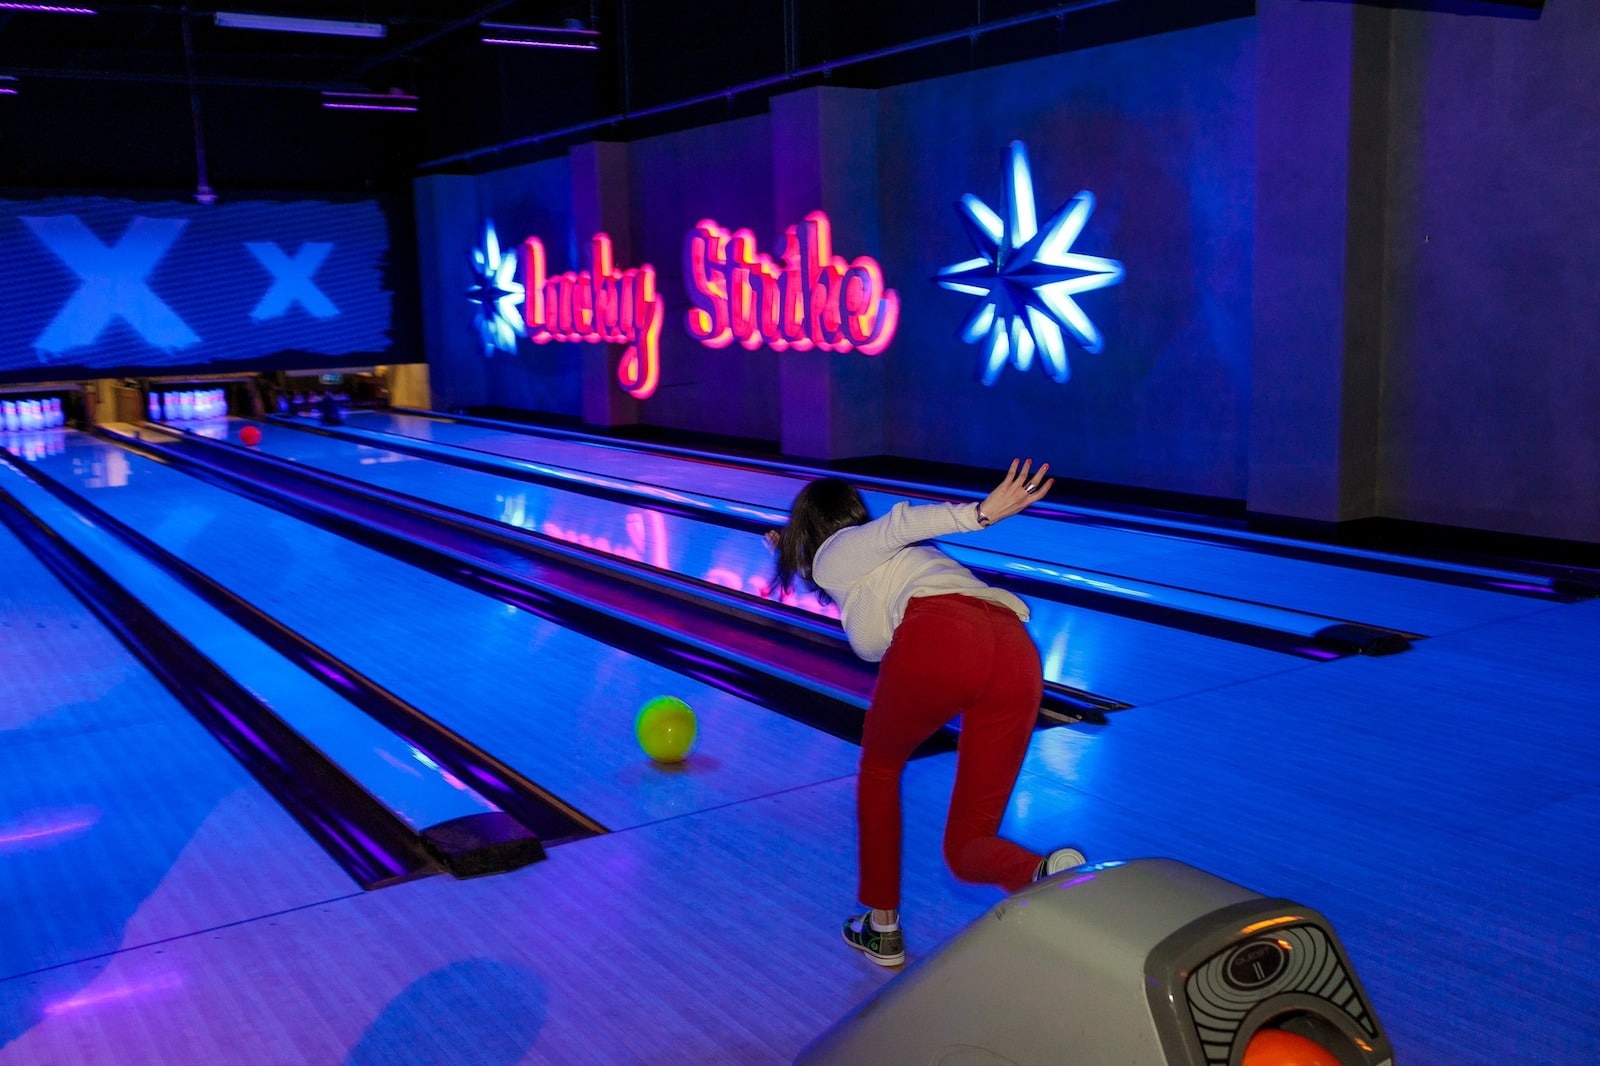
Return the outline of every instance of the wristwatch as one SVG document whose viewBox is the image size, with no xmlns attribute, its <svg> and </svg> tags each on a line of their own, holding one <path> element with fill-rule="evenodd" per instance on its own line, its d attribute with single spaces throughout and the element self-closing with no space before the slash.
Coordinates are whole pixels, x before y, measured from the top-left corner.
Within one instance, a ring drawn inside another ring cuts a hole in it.
<svg viewBox="0 0 1600 1066">
<path fill-rule="evenodd" d="M 975 504 L 976 516 L 980 527 L 987 527 L 992 521 L 982 510 L 981 503 Z"/>
</svg>

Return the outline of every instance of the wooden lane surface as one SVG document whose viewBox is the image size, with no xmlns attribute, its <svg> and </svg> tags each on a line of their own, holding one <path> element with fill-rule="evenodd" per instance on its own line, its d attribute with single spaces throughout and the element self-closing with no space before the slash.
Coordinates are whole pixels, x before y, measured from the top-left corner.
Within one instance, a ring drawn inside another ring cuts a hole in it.
<svg viewBox="0 0 1600 1066">
<path fill-rule="evenodd" d="M 1520 617 L 1430 641 L 1409 655 L 1311 666 L 1175 698 L 1099 729 L 1075 727 L 1036 734 L 1006 830 L 1036 848 L 1077 841 L 1097 859 L 1169 855 L 1258 891 L 1315 906 L 1332 920 L 1404 1063 L 1494 1064 L 1589 1061 L 1600 1047 L 1595 974 L 1600 787 L 1590 651 L 1600 637 L 1600 604 L 1532 608 Z M 120 953 L 85 977 L 67 966 L 43 979 L 72 979 L 93 1008 L 57 1011 L 0 1053 L 25 1062 L 271 1062 L 778 1063 L 890 977 L 839 944 L 837 926 L 853 902 L 853 788 L 845 775 L 562 847 L 552 861 L 505 876 L 461 883 L 434 879 Z M 954 884 L 937 851 L 953 760 L 944 756 L 918 762 L 908 769 L 905 918 L 913 958 L 927 954 L 999 898 L 994 890 Z"/>
<path fill-rule="evenodd" d="M 963 543 L 1028 558 L 1335 618 L 1428 635 L 1516 615 L 1527 603 L 1521 597 L 1300 560 L 1187 539 L 1172 532 L 1157 533 L 1112 528 L 1089 521 L 1060 521 L 1023 515 L 978 538 L 965 538 Z M 631 449 L 624 445 L 610 446 L 404 415 L 363 411 L 352 418 L 351 425 L 562 466 L 786 510 L 803 480 L 790 475 L 739 467 L 736 459 L 720 464 Z M 900 496 L 871 491 L 863 493 L 877 514 Z"/>
<path fill-rule="evenodd" d="M 93 488 L 84 476 L 106 445 L 77 436 L 63 454 L 42 464 L 47 473 L 84 486 L 94 502 L 468 739 L 482 746 L 611 829 L 635 825 L 847 773 L 855 766 L 856 748 L 775 713 L 556 626 L 148 461 L 131 457 L 125 488 Z M 675 694 L 695 708 L 702 734 L 694 760 L 675 768 L 662 767 L 643 756 L 633 732 L 634 714 L 647 698 Z"/>
<path fill-rule="evenodd" d="M 1600 759 L 1592 648 L 1600 636 L 1600 603 L 1541 607 L 1517 619 L 1430 641 L 1410 656 L 1351 660 L 1145 708 L 1112 731 L 1056 730 L 1037 736 L 1013 813 L 1048 822 L 1081 820 L 1089 853 L 1126 852 L 1118 832 L 1129 825 L 1160 854 L 1178 858 L 1266 894 L 1287 896 L 1323 911 L 1335 925 L 1396 1044 L 1398 1062 L 1484 1063 L 1585 1061 L 1600 1050 L 1600 980 L 1591 961 L 1600 956 Z M 1064 782 L 1074 793 L 1058 815 L 1050 808 Z"/>
<path fill-rule="evenodd" d="M 0 940 L 0 977 L 9 980 L 0 1002 L 0 1062 L 16 1061 L 4 1046 L 41 1017 L 47 1007 L 81 993 L 117 952 L 360 892 L 343 871 L 80 603 L 6 529 L 0 529 L 0 800 L 0 897 L 8 920 Z M 58 980 L 39 976 L 61 966 L 72 971 Z"/>
<path fill-rule="evenodd" d="M 771 553 L 757 536 L 625 504 L 404 456 L 392 462 L 376 460 L 399 454 L 314 434 L 297 434 L 285 428 L 265 437 L 260 447 L 270 453 L 379 487 L 459 508 L 472 514 L 618 553 L 685 575 L 756 593 L 765 588 L 772 571 Z M 1273 651 L 1030 597 L 1035 613 L 1029 628 L 1040 649 L 1047 679 L 1136 705 L 1299 665 L 1295 659 Z"/>
</svg>

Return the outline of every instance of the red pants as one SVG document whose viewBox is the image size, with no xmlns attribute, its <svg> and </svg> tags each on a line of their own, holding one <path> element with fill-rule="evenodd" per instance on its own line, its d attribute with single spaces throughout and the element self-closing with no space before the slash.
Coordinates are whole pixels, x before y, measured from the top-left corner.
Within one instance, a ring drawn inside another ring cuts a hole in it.
<svg viewBox="0 0 1600 1066">
<path fill-rule="evenodd" d="M 1038 652 L 1018 616 L 1003 605 L 963 595 L 947 594 L 912 598 L 882 662 L 865 724 L 858 782 L 859 898 L 864 905 L 879 909 L 896 909 L 900 902 L 902 836 L 901 775 L 912 750 L 958 715 L 962 715 L 955 779 L 945 831 L 944 854 L 951 871 L 963 881 L 998 885 L 1013 893 L 1029 883 L 1041 856 L 997 836 L 1038 715 L 1043 680 Z"/>
</svg>

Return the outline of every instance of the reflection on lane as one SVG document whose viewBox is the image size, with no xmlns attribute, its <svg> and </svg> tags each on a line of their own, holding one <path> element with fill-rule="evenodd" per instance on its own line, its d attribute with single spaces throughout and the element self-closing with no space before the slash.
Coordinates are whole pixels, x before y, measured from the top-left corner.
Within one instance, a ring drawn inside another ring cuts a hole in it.
<svg viewBox="0 0 1600 1066">
<path fill-rule="evenodd" d="M 856 746 L 753 703 L 739 694 L 561 626 L 322 529 L 143 457 L 130 456 L 131 475 L 123 484 L 89 487 L 83 479 L 117 448 L 79 434 L 69 436 L 68 453 L 45 465 L 47 475 L 83 491 L 93 502 L 338 660 L 613 829 L 645 824 L 847 774 L 856 759 Z M 701 742 L 691 773 L 661 773 L 640 750 L 632 727 L 636 710 L 647 699 L 669 693 L 690 702 L 702 724 Z M 645 558 L 658 541 L 646 522 L 639 530 Z M 638 550 L 622 531 L 608 534 L 620 547 Z M 427 768 L 401 754 L 396 761 L 414 772 Z"/>
<path fill-rule="evenodd" d="M 512 477 L 428 460 L 339 436 L 294 432 L 287 425 L 266 434 L 260 448 L 281 458 L 379 487 L 679 574 L 769 597 L 775 572 L 773 557 L 760 535 L 712 525 L 691 517 L 654 510 L 645 504 L 583 495 L 577 490 L 528 483 Z M 1285 669 L 1283 653 L 1039 598 L 1024 596 L 1034 614 L 1028 626 L 1043 656 L 1046 678 L 1053 683 L 1135 704 Z M 837 619 L 837 608 L 822 606 L 812 594 L 786 598 L 820 618 Z M 717 476 L 732 477 L 731 467 Z"/>
<path fill-rule="evenodd" d="M 760 538 L 710 527 L 653 510 L 627 509 L 622 505 L 535 488 L 496 496 L 500 522 L 544 534 L 551 538 L 677 574 L 699 577 L 711 584 L 763 598 L 772 598 L 832 619 L 840 617 L 836 605 L 823 605 L 814 593 L 774 590 L 772 556 Z"/>
<path fill-rule="evenodd" d="M 1508 593 L 1560 596 L 1549 579 L 1497 568 L 1438 561 L 1347 546 L 1320 546 L 1297 539 L 1237 529 L 1220 530 L 1208 523 L 1123 514 L 1059 502 L 1046 513 L 1023 516 L 986 536 L 981 549 L 1042 561 L 1101 577 L 1121 576 L 1146 586 L 1210 596 L 1262 608 L 1419 635 L 1507 618 L 1523 609 Z M 368 412 L 358 424 L 367 432 L 498 458 L 575 467 L 631 481 L 644 481 L 683 492 L 707 494 L 774 510 L 784 509 L 808 476 L 774 468 L 770 461 L 740 459 L 530 426 L 445 420 L 418 414 Z M 889 502 L 917 493 L 920 487 L 865 479 Z M 1244 617 L 1246 624 L 1263 624 L 1258 618 Z M 1290 630 L 1304 634 L 1321 626 Z"/>
</svg>

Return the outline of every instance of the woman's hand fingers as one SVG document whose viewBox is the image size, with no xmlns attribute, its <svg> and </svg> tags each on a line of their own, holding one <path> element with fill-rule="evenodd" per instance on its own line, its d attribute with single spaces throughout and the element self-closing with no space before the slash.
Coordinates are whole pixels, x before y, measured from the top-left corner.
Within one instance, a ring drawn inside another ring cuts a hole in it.
<svg viewBox="0 0 1600 1066">
<path fill-rule="evenodd" d="M 1018 469 L 1021 459 L 1014 458 L 1000 486 L 1004 487 L 1014 482 L 1018 474 Z"/>
<path fill-rule="evenodd" d="M 1018 513 L 1053 486 L 1053 479 L 1046 479 L 1049 463 L 1042 463 L 1035 472 L 1030 459 L 1013 459 L 1003 480 L 985 499 L 979 509 L 993 522 Z"/>
</svg>

